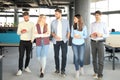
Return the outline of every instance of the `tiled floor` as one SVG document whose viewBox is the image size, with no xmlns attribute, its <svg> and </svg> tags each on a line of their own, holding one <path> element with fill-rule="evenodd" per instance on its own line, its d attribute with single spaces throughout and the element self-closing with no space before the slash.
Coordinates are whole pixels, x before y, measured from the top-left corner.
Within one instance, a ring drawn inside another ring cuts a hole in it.
<svg viewBox="0 0 120 80">
<path fill-rule="evenodd" d="M 51 44 L 50 46 L 49 53 L 48 53 L 46 69 L 45 76 L 44 78 L 39 78 L 39 63 L 36 58 L 35 53 L 35 48 L 34 46 L 33 53 L 33 58 L 31 59 L 30 66 L 29 64 L 31 71 L 32 69 L 32 73 L 28 73 L 24 72 L 23 73 L 21 76 L 17 76 L 15 75 L 17 71 L 18 65 L 18 48 L 14 47 L 10 48 L 6 48 L 8 49 L 8 53 L 3 54 L 6 56 L 3 59 L 3 80 L 76 80 L 75 77 L 75 69 L 73 63 L 73 54 L 70 46 L 69 45 L 68 52 L 68 57 L 66 71 L 67 76 L 62 78 L 60 74 L 57 75 L 53 72 L 55 71 L 54 64 L 54 59 L 53 48 Z M 116 64 L 116 70 L 112 70 L 112 63 L 110 61 L 106 60 L 105 59 L 104 73 L 103 80 L 120 80 L 120 62 L 118 61 L 114 64 Z M 82 77 L 81 75 L 79 80 L 96 80 L 92 78 L 93 71 L 92 64 L 89 65 L 85 65 L 84 67 L 85 73 Z M 120 59 L 120 54 L 118 54 L 116 55 L 119 56 Z"/>
</svg>

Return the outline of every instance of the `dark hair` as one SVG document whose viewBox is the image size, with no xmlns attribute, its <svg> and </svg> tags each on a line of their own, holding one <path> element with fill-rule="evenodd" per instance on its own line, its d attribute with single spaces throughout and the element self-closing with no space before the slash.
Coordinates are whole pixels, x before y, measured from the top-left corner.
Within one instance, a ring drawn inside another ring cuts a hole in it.
<svg viewBox="0 0 120 80">
<path fill-rule="evenodd" d="M 76 31 L 76 29 L 80 31 L 82 31 L 83 27 L 83 23 L 82 16 L 79 14 L 77 14 L 73 17 L 76 17 L 78 20 L 78 24 L 76 23 L 74 23 L 73 27 Z"/>
<path fill-rule="evenodd" d="M 98 10 L 94 12 L 96 13 L 95 14 L 103 15 L 102 14 L 102 12 Z"/>
<path fill-rule="evenodd" d="M 23 15 L 24 16 L 30 15 L 29 14 L 28 12 L 24 12 Z"/>
<path fill-rule="evenodd" d="M 57 12 L 62 13 L 62 10 L 58 8 L 54 11 Z"/>
<path fill-rule="evenodd" d="M 81 16 L 80 14 L 75 14 L 77 15 L 73 16 L 79 19 Z"/>
<path fill-rule="evenodd" d="M 115 32 L 115 29 L 111 29 L 111 32 Z"/>
</svg>

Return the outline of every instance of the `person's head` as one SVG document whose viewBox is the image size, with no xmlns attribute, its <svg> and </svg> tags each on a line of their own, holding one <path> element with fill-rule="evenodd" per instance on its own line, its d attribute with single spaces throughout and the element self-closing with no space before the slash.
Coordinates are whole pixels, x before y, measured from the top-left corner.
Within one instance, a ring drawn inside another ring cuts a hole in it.
<svg viewBox="0 0 120 80">
<path fill-rule="evenodd" d="M 60 19 L 62 14 L 62 10 L 58 8 L 55 10 L 55 15 L 56 19 Z"/>
<path fill-rule="evenodd" d="M 38 24 L 39 22 L 46 23 L 46 16 L 44 14 L 40 14 L 38 18 Z"/>
<path fill-rule="evenodd" d="M 24 12 L 23 15 L 24 19 L 26 22 L 29 21 L 29 13 L 28 12 Z"/>
<path fill-rule="evenodd" d="M 78 30 L 80 30 L 81 31 L 83 27 L 83 20 L 81 15 L 80 14 L 76 14 L 74 17 L 74 30 L 75 28 L 76 30 L 78 25 Z"/>
<path fill-rule="evenodd" d="M 101 11 L 97 10 L 95 13 L 96 22 L 97 20 L 98 22 L 101 18 L 101 14 L 102 15 Z"/>
<path fill-rule="evenodd" d="M 111 28 L 111 32 L 115 32 L 115 31 L 114 27 L 112 30 Z"/>
<path fill-rule="evenodd" d="M 74 23 L 83 23 L 82 16 L 80 14 L 76 14 L 74 17 Z"/>
</svg>

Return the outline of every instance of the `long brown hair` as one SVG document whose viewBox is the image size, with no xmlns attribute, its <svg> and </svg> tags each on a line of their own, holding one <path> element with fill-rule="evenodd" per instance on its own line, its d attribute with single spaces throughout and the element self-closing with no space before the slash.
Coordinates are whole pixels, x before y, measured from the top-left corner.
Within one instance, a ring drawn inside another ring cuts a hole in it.
<svg viewBox="0 0 120 80">
<path fill-rule="evenodd" d="M 82 16 L 79 14 L 77 14 L 73 17 L 75 17 L 79 20 L 78 21 L 77 23 L 74 23 L 73 27 L 76 31 L 77 28 L 78 31 L 82 31 L 84 23 L 83 22 Z"/>
</svg>

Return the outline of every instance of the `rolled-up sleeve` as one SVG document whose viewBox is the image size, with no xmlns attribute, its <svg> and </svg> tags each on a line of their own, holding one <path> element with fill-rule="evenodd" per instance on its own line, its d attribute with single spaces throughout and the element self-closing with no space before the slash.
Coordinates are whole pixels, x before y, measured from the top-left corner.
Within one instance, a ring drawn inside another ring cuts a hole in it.
<svg viewBox="0 0 120 80">
<path fill-rule="evenodd" d="M 70 26 L 68 20 L 67 23 L 67 32 L 70 32 Z"/>
<path fill-rule="evenodd" d="M 18 25 L 17 34 L 20 35 L 21 33 L 21 28 L 19 23 Z"/>
<path fill-rule="evenodd" d="M 106 25 L 105 23 L 104 26 L 104 32 L 103 37 L 105 38 L 109 36 L 109 30 L 107 26 Z"/>
<path fill-rule="evenodd" d="M 86 25 L 83 30 L 83 38 L 87 38 L 87 30 Z"/>
<path fill-rule="evenodd" d="M 71 36 L 73 39 L 74 34 L 73 25 L 71 28 Z"/>
</svg>

